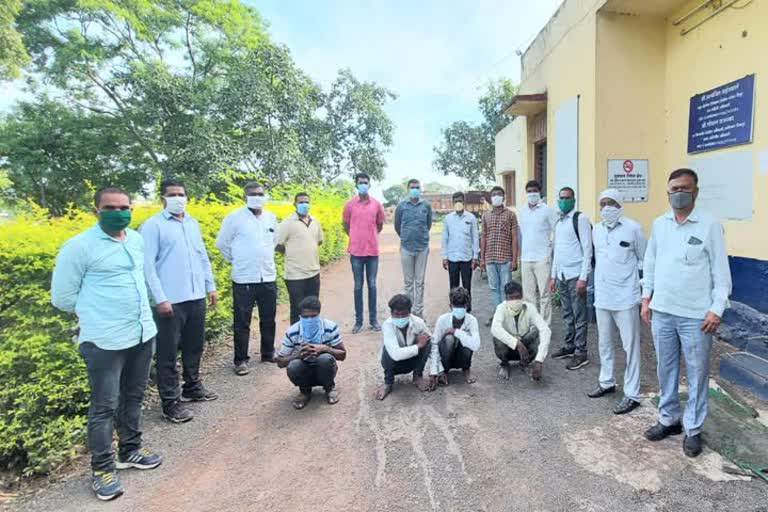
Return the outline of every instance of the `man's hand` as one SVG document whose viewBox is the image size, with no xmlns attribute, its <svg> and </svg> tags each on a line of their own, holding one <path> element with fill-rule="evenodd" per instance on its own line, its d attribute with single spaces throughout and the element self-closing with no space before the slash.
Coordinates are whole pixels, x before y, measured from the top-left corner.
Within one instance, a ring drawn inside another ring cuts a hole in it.
<svg viewBox="0 0 768 512">
<path fill-rule="evenodd" d="M 554 294 L 556 291 L 556 285 L 555 280 L 554 278 L 550 278 L 549 283 L 549 288 L 551 293 Z"/>
<path fill-rule="evenodd" d="M 454 335 L 456 331 L 456 329 L 454 328 L 448 328 L 450 329 L 445 330 L 445 335 Z"/>
<path fill-rule="evenodd" d="M 576 284 L 576 291 L 578 295 L 585 295 L 587 292 L 587 282 L 588 281 L 579 279 Z"/>
<path fill-rule="evenodd" d="M 209 307 L 215 307 L 218 302 L 218 297 L 217 290 L 216 292 L 215 290 L 208 293 L 208 303 Z"/>
<path fill-rule="evenodd" d="M 301 347 L 301 355 L 303 359 L 310 357 L 315 357 L 327 351 L 326 345 L 321 344 L 303 343 Z"/>
<path fill-rule="evenodd" d="M 533 361 L 531 369 L 531 378 L 535 381 L 540 381 L 542 376 L 543 363 L 539 361 Z"/>
<path fill-rule="evenodd" d="M 648 299 L 643 299 L 641 307 L 641 318 L 645 324 L 651 326 L 652 314 L 649 305 L 651 300 Z"/>
<path fill-rule="evenodd" d="M 174 314 L 172 305 L 169 300 L 156 305 L 157 312 L 160 317 L 172 317 Z"/>
<path fill-rule="evenodd" d="M 426 390 L 430 392 L 434 391 L 437 387 L 438 381 L 438 376 L 436 375 L 430 375 L 430 376 L 427 382 Z"/>
<path fill-rule="evenodd" d="M 443 259 L 442 261 L 442 265 L 444 269 L 444 270 L 448 270 L 449 266 L 449 263 L 447 259 Z"/>
<path fill-rule="evenodd" d="M 486 268 L 486 263 L 484 258 L 481 258 L 479 261 L 479 268 L 480 268 L 484 271 Z"/>
<path fill-rule="evenodd" d="M 514 260 L 511 264 L 511 270 L 512 272 L 517 271 L 518 267 L 518 263 L 515 261 Z"/>
<path fill-rule="evenodd" d="M 702 331 L 707 334 L 711 334 L 715 332 L 719 326 L 721 322 L 721 318 L 714 313 L 710 311 L 706 315 L 703 323 L 701 327 Z"/>
<path fill-rule="evenodd" d="M 420 350 L 424 348 L 429 342 L 430 341 L 430 337 L 427 333 L 423 333 L 418 336 L 417 341 L 417 345 L 419 349 Z"/>
<path fill-rule="evenodd" d="M 530 354 L 528 350 L 523 343 L 519 339 L 516 349 L 520 356 L 520 364 L 523 366 L 527 366 L 530 360 Z"/>
<path fill-rule="evenodd" d="M 477 259 L 473 259 L 472 262 L 472 268 L 473 270 L 479 268 L 480 266 L 480 261 Z"/>
</svg>

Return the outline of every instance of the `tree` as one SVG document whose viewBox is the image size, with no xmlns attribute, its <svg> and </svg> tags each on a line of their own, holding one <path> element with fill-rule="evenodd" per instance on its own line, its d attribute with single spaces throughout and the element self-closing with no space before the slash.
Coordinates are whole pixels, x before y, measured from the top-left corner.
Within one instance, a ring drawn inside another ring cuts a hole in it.
<svg viewBox="0 0 768 512">
<path fill-rule="evenodd" d="M 21 34 L 15 29 L 15 21 L 21 10 L 22 6 L 22 0 L 3 0 L 0 4 L 0 79 L 15 78 L 19 76 L 21 68 L 27 63 L 29 58 L 23 44 Z"/>
<path fill-rule="evenodd" d="M 516 88 L 510 80 L 502 79 L 488 84 L 484 93 L 478 100 L 478 106 L 484 120 L 479 124 L 474 124 L 463 121 L 456 121 L 442 131 L 442 140 L 439 145 L 433 148 L 435 156 L 433 162 L 434 169 L 446 175 L 454 175 L 467 180 L 471 187 L 479 187 L 494 181 L 495 155 L 495 135 L 511 121 L 512 117 L 502 113 L 503 105 L 514 96 Z"/>
<path fill-rule="evenodd" d="M 407 191 L 404 183 L 391 186 L 384 190 L 383 193 L 385 200 L 385 206 L 395 206 L 406 197 Z"/>
</svg>

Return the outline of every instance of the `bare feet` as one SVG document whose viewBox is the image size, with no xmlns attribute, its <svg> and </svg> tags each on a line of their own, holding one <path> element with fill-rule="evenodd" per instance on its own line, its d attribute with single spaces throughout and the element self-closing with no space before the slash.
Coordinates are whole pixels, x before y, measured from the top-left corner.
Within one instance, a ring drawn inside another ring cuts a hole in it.
<svg viewBox="0 0 768 512">
<path fill-rule="evenodd" d="M 309 393 L 300 392 L 294 399 L 292 403 L 293 407 L 298 410 L 304 409 L 311 399 L 311 392 Z"/>
<path fill-rule="evenodd" d="M 448 372 L 446 369 L 446 371 L 438 376 L 438 386 L 448 386 L 449 384 Z"/>
<path fill-rule="evenodd" d="M 387 384 L 380 386 L 377 390 L 375 395 L 378 400 L 384 400 L 390 393 L 392 389 L 392 385 L 385 385 Z"/>
<path fill-rule="evenodd" d="M 509 373 L 510 369 L 508 365 L 501 365 L 498 374 L 498 379 L 504 381 L 508 381 L 510 376 Z"/>
<path fill-rule="evenodd" d="M 414 377 L 414 382 L 420 391 L 424 392 L 432 390 L 430 388 L 430 382 L 422 377 Z"/>
<path fill-rule="evenodd" d="M 467 370 L 463 370 L 463 372 L 464 378 L 467 384 L 471 384 L 475 383 L 477 379 L 472 375 L 470 370 L 468 368 Z"/>
</svg>

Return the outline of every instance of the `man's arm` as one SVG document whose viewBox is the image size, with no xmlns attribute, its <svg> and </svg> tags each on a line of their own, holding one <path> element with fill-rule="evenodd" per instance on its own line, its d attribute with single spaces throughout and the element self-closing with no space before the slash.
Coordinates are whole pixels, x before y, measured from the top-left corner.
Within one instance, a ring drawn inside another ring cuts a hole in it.
<svg viewBox="0 0 768 512">
<path fill-rule="evenodd" d="M 487 233 L 487 220 L 484 214 L 482 223 L 483 227 L 480 236 L 480 256 L 481 264 L 485 264 L 486 255 Z"/>
<path fill-rule="evenodd" d="M 647 244 L 643 260 L 642 297 L 644 301 L 650 301 L 654 288 L 654 282 L 657 240 L 657 236 L 654 222 L 652 229 L 650 238 Z"/>
<path fill-rule="evenodd" d="M 199 224 L 197 225 L 198 231 L 198 239 L 197 243 L 199 243 L 202 250 L 200 255 L 202 266 L 205 276 L 205 280 L 206 292 L 208 293 L 216 291 L 215 283 L 215 279 L 212 267 Z"/>
<path fill-rule="evenodd" d="M 471 218 L 471 233 L 472 241 L 473 255 L 474 259 L 479 260 L 480 258 L 479 232 L 478 222 L 474 214 L 470 214 Z"/>
<path fill-rule="evenodd" d="M 385 213 L 382 205 L 379 202 L 378 206 L 377 221 L 377 231 L 379 234 L 383 230 L 383 226 L 385 221 Z"/>
<path fill-rule="evenodd" d="M 534 326 L 538 329 L 539 335 L 539 344 L 537 354 L 535 360 L 541 363 L 543 363 L 547 356 L 551 339 L 551 330 L 549 326 L 537 310 L 533 307 L 529 307 L 527 311 L 530 316 L 531 314 L 531 320 Z"/>
<path fill-rule="evenodd" d="M 317 234 L 318 232 L 317 238 L 317 242 L 318 246 L 322 245 L 323 241 L 324 241 L 323 234 L 322 225 L 320 222 L 313 219 L 313 222 L 317 222 L 318 227 Z"/>
<path fill-rule="evenodd" d="M 448 258 L 448 247 L 450 235 L 450 227 L 447 215 L 443 220 L 443 231 L 441 239 L 441 256 L 444 261 Z"/>
<path fill-rule="evenodd" d="M 74 312 L 86 267 L 84 256 L 79 246 L 68 242 L 63 245 L 58 254 L 52 276 L 51 295 L 51 302 L 53 306 L 62 311 L 70 313 Z"/>
<path fill-rule="evenodd" d="M 382 332 L 384 348 L 390 357 L 395 361 L 400 361 L 409 359 L 417 356 L 419 351 L 417 344 L 404 347 L 400 347 L 397 339 L 396 328 L 391 322 L 383 324 Z"/>
<path fill-rule="evenodd" d="M 592 245 L 592 232 L 589 220 L 586 215 L 582 213 L 579 217 L 578 222 L 579 238 L 580 238 L 583 257 L 582 265 L 579 280 L 587 281 L 590 271 L 593 252 Z"/>
<path fill-rule="evenodd" d="M 444 371 L 439 350 L 439 341 L 441 340 L 434 338 L 424 322 L 422 329 L 417 333 L 413 333 L 418 335 L 425 334 L 431 338 L 430 351 L 430 375 L 434 376 L 438 375 Z"/>
<path fill-rule="evenodd" d="M 152 218 L 141 226 L 140 233 L 144 241 L 144 269 L 146 282 L 156 304 L 167 302 L 167 297 L 162 287 L 161 281 L 157 272 L 156 262 L 159 249 L 160 230 L 156 221 Z"/>
<path fill-rule="evenodd" d="M 512 258 L 512 264 L 513 270 L 517 268 L 518 263 L 519 251 L 519 226 L 516 215 L 510 211 L 511 215 L 511 229 L 512 251 L 511 250 Z"/>
<path fill-rule="evenodd" d="M 473 317 L 471 322 L 467 316 L 465 322 L 469 322 L 467 325 L 469 332 L 459 329 L 456 330 L 454 334 L 459 340 L 463 346 L 475 352 L 479 349 L 481 341 L 477 319 Z"/>
<path fill-rule="evenodd" d="M 433 213 L 432 209 L 431 204 L 427 203 L 427 231 L 430 231 L 432 226 L 433 218 Z"/>
<path fill-rule="evenodd" d="M 732 283 L 725 238 L 722 225 L 718 222 L 714 222 L 710 228 L 710 232 L 708 238 L 708 251 L 710 255 L 710 269 L 713 286 L 712 293 L 712 303 L 710 307 L 710 311 L 719 317 L 722 317 L 724 311 L 728 306 L 728 298 L 732 290 Z"/>
<path fill-rule="evenodd" d="M 516 337 L 507 332 L 503 325 L 503 321 L 506 314 L 506 307 L 504 304 L 500 304 L 496 309 L 493 319 L 491 329 L 492 336 L 514 350 L 516 349 L 519 341 Z"/>
<path fill-rule="evenodd" d="M 216 246 L 219 250 L 226 261 L 230 263 L 232 262 L 231 248 L 231 244 L 235 231 L 231 214 L 225 217 L 223 221 L 216 240 Z"/>
<path fill-rule="evenodd" d="M 276 251 L 281 254 L 285 254 L 285 245 L 287 241 L 288 237 L 288 228 L 286 224 L 286 220 L 279 223 L 277 230 L 277 243 L 275 247 Z"/>
<path fill-rule="evenodd" d="M 395 212 L 394 223 L 394 229 L 399 237 L 401 233 L 402 215 L 402 201 L 396 208 Z"/>
<path fill-rule="evenodd" d="M 635 247 L 634 252 L 638 262 L 638 268 L 642 270 L 643 261 L 647 247 L 647 242 L 641 225 L 637 224 L 635 227 L 635 236 L 634 245 Z"/>
<path fill-rule="evenodd" d="M 342 225 L 346 234 L 349 236 L 350 232 L 351 208 L 348 201 L 343 208 L 342 219 Z"/>
</svg>

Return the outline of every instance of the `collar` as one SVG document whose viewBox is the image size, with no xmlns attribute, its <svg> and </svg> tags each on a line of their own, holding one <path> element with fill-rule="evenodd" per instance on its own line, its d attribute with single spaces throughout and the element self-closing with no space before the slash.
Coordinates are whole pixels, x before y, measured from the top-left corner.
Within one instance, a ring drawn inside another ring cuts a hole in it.
<svg viewBox="0 0 768 512">
<path fill-rule="evenodd" d="M 560 220 L 573 217 L 576 211 L 576 209 L 575 208 L 566 214 L 562 214 L 562 212 L 558 212 L 560 213 Z"/>
<path fill-rule="evenodd" d="M 288 219 L 295 220 L 301 222 L 303 222 L 301 218 L 298 213 L 299 212 L 294 211 L 288 218 Z M 310 224 L 313 220 L 313 217 L 309 214 L 307 216 L 308 220 L 309 218 Z"/>
<path fill-rule="evenodd" d="M 98 238 L 112 241 L 118 243 L 125 243 L 128 239 L 130 229 L 126 227 L 125 231 L 126 235 L 124 240 L 118 240 L 109 235 L 102 229 L 98 221 L 91 228 L 94 232 Z"/>
<path fill-rule="evenodd" d="M 696 205 L 689 215 L 683 223 L 684 224 L 690 221 L 695 223 L 700 222 L 701 218 L 699 209 Z M 674 211 L 671 209 L 664 214 L 664 217 L 676 223 L 676 220 L 674 215 Z"/>
<path fill-rule="evenodd" d="M 529 203 L 526 204 L 528 210 L 532 211 L 533 210 L 539 209 L 544 206 L 545 206 L 545 203 L 544 203 L 540 200 L 532 209 Z"/>
<path fill-rule="evenodd" d="M 359 202 L 369 202 L 373 200 L 372 196 L 369 194 L 368 193 L 365 200 L 364 201 L 359 193 L 355 195 L 355 199 Z"/>
<path fill-rule="evenodd" d="M 424 200 L 423 198 L 419 197 L 417 202 L 414 203 L 410 198 L 406 199 L 407 200 L 403 201 L 411 206 L 415 206 L 413 207 L 420 205 Z"/>
<path fill-rule="evenodd" d="M 182 218 L 178 218 L 173 215 L 164 208 L 160 210 L 162 215 L 166 220 L 176 220 L 180 222 L 184 222 L 188 219 L 189 214 L 185 212 L 184 216 Z"/>
</svg>

